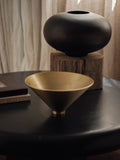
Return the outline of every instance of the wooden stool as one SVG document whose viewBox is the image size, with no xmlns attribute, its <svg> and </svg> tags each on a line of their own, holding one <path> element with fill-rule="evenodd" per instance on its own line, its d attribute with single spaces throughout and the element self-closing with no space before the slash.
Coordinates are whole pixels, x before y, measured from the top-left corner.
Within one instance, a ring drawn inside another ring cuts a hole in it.
<svg viewBox="0 0 120 160">
<path fill-rule="evenodd" d="M 79 73 L 87 75 L 94 79 L 94 85 L 90 88 L 91 90 L 96 89 L 102 89 L 103 85 L 103 55 L 99 53 L 94 52 L 87 55 L 88 56 L 82 57 L 73 57 L 67 56 L 65 53 L 59 51 L 53 52 L 52 51 L 50 58 L 50 70 L 53 71 L 65 71 Z"/>
</svg>

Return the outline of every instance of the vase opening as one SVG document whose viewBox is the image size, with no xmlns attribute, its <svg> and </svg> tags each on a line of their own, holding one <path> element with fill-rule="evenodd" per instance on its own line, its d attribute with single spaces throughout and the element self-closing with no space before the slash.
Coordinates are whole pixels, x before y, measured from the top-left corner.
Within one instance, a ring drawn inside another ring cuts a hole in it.
<svg viewBox="0 0 120 160">
<path fill-rule="evenodd" d="M 75 14 L 88 14 L 90 12 L 84 11 L 70 11 L 66 13 Z"/>
</svg>

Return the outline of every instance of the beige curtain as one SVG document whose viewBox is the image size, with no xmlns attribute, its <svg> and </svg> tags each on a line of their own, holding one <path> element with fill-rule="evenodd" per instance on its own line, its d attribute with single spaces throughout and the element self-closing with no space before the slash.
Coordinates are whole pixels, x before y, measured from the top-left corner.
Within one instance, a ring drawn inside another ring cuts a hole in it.
<svg viewBox="0 0 120 160">
<path fill-rule="evenodd" d="M 48 70 L 50 61 L 49 60 L 51 50 L 53 50 L 45 41 L 43 35 L 43 27 L 46 20 L 47 19 L 54 14 L 56 14 L 58 11 L 62 11 L 64 8 L 63 1 L 59 2 L 56 0 L 6 0 L 0 0 L 0 73 L 11 72 L 29 70 L 37 70 L 41 69 L 44 70 Z"/>
<path fill-rule="evenodd" d="M 104 75 L 108 77 L 114 78 L 115 79 L 120 80 L 120 0 L 108 0 L 106 1 L 105 2 L 105 9 L 104 14 L 107 19 L 108 19 L 111 24 L 112 28 L 112 37 L 110 42 L 108 46 L 105 47 L 104 52 Z"/>
<path fill-rule="evenodd" d="M 85 10 L 89 11 L 94 12 L 103 16 L 111 23 L 112 29 L 112 37 L 108 45 L 104 49 L 97 51 L 104 54 L 104 65 L 103 70 L 105 76 L 113 78 L 120 80 L 120 71 L 119 67 L 120 55 L 120 13 L 120 0 L 0 0 L 0 73 L 7 72 L 19 71 L 28 70 L 49 70 L 50 60 L 50 52 L 54 49 L 47 44 L 44 38 L 43 33 L 43 27 L 46 20 L 51 16 L 56 13 L 70 10 Z"/>
<path fill-rule="evenodd" d="M 0 0 L 0 72 L 12 72 L 21 70 L 38 69 L 40 64 L 39 63 L 41 57 L 40 53 L 41 47 L 41 28 L 40 30 L 41 23 L 40 18 L 41 20 L 41 11 L 40 9 L 41 5 L 40 1 L 36 0 L 32 1 L 33 0 Z"/>
</svg>

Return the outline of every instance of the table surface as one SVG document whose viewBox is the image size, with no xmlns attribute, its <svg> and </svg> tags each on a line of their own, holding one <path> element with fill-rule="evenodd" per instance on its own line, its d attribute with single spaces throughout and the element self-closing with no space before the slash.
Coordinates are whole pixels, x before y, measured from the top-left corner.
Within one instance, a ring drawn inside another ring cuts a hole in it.
<svg viewBox="0 0 120 160">
<path fill-rule="evenodd" d="M 79 154 L 90 154 L 99 153 L 110 151 L 114 149 L 119 148 L 120 144 L 120 86 L 120 82 L 112 79 L 103 78 L 103 89 L 101 90 L 88 91 L 84 94 L 68 108 L 65 116 L 56 118 L 51 116 L 51 109 L 29 88 L 29 92 L 31 95 L 31 102 L 21 102 L 17 103 L 0 105 L 0 152 L 3 153 L 35 152 L 35 153 L 40 152 L 48 151 L 54 153 L 58 152 L 68 154 L 72 153 Z M 35 72 L 17 72 L 15 73 L 9 73 L 7 74 L 17 77 L 23 84 L 25 77 Z"/>
</svg>

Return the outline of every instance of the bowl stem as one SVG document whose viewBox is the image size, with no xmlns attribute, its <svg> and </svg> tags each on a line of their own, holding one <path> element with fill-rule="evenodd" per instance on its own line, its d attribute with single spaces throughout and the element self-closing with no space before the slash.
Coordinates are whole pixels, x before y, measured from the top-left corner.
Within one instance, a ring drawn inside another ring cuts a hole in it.
<svg viewBox="0 0 120 160">
<path fill-rule="evenodd" d="M 52 113 L 53 117 L 62 116 L 66 115 L 65 114 L 65 110 L 58 112 L 54 110 L 52 110 Z"/>
</svg>

